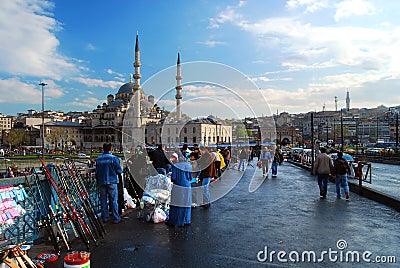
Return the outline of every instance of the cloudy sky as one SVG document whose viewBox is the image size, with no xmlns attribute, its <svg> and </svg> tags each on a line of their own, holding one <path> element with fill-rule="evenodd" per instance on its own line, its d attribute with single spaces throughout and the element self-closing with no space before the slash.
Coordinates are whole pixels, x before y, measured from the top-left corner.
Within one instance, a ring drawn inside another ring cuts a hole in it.
<svg viewBox="0 0 400 268">
<path fill-rule="evenodd" d="M 346 90 L 350 92 L 352 107 L 375 107 L 382 104 L 388 106 L 399 105 L 400 71 L 400 2 L 396 0 L 361 0 L 215 1 L 198 0 L 194 1 L 85 1 L 1 0 L 0 8 L 0 113 L 12 115 L 32 109 L 41 110 L 41 88 L 38 84 L 42 81 L 48 84 L 45 88 L 45 109 L 68 111 L 82 111 L 91 110 L 105 101 L 108 94 L 115 94 L 123 83 L 129 82 L 129 75 L 133 72 L 134 42 L 137 31 L 140 39 L 142 84 L 146 93 L 154 95 L 161 106 L 173 111 L 173 94 L 164 94 L 176 83 L 173 71 L 168 82 L 149 83 L 150 79 L 156 80 L 160 73 L 175 65 L 179 50 L 182 63 L 209 62 L 221 64 L 230 70 L 236 70 L 238 75 L 229 83 L 216 85 L 215 77 L 224 76 L 226 72 L 216 73 L 206 68 L 198 70 L 199 78 L 185 76 L 184 65 L 182 69 L 184 87 L 183 96 L 188 114 L 196 116 L 194 109 L 201 110 L 196 115 L 207 114 L 229 117 L 224 111 L 228 110 L 235 111 L 238 98 L 257 115 L 266 114 L 270 111 L 297 113 L 318 110 L 325 104 L 327 110 L 335 110 L 334 96 L 338 96 L 338 107 L 345 107 Z M 248 77 L 251 83 L 235 83 L 243 77 Z M 212 101 L 214 95 L 220 97 L 216 103 Z"/>
</svg>

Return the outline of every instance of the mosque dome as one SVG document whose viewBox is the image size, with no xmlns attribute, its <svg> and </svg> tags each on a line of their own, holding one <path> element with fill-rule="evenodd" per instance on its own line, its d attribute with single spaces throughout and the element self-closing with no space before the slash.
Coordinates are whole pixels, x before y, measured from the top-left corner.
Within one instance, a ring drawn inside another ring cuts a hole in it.
<svg viewBox="0 0 400 268">
<path fill-rule="evenodd" d="M 154 104 L 155 98 L 153 95 L 149 95 L 148 97 L 148 101 L 153 104 Z"/>
<path fill-rule="evenodd" d="M 149 109 L 153 108 L 153 104 L 150 102 L 144 99 L 143 99 L 140 101 L 141 107 Z"/>
<path fill-rule="evenodd" d="M 130 83 L 126 83 L 122 85 L 119 89 L 117 94 L 121 94 L 132 93 L 133 91 L 133 87 L 134 83 L 132 82 L 128 82 Z"/>
</svg>

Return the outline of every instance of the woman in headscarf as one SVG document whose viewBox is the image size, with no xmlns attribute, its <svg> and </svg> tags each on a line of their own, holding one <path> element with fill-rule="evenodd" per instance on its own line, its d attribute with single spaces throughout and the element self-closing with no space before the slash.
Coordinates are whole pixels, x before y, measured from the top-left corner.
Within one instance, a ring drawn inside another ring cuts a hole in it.
<svg viewBox="0 0 400 268">
<path fill-rule="evenodd" d="M 171 195 L 171 200 L 169 216 L 168 224 L 172 226 L 180 226 L 189 225 L 191 221 L 191 208 L 192 200 L 191 187 L 190 183 L 192 179 L 192 166 L 187 162 L 187 158 L 185 157 L 179 152 L 178 154 L 174 153 L 174 162 L 172 168 L 171 180 L 173 184 Z"/>
</svg>

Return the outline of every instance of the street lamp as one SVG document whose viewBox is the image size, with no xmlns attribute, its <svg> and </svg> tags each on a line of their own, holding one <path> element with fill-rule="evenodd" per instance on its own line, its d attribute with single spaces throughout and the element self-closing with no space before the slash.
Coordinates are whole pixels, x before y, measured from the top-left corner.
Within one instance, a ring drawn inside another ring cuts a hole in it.
<svg viewBox="0 0 400 268">
<path fill-rule="evenodd" d="M 44 86 L 48 85 L 47 84 L 43 82 L 39 83 L 39 84 L 42 88 L 42 158 L 44 158 L 44 137 L 45 133 L 44 122 Z"/>
<path fill-rule="evenodd" d="M 341 109 L 340 112 L 340 116 L 341 130 L 340 128 L 341 134 L 341 150 L 343 153 L 344 149 L 344 136 L 343 121 L 343 117 L 342 110 L 344 109 Z"/>
</svg>

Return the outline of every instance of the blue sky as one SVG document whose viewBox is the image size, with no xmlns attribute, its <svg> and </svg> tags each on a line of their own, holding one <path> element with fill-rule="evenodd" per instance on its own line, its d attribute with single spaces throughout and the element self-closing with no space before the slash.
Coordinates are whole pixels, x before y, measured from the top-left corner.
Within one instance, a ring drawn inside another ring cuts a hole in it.
<svg viewBox="0 0 400 268">
<path fill-rule="evenodd" d="M 327 110 L 335 110 L 334 96 L 338 97 L 338 107 L 345 107 L 346 89 L 350 92 L 351 106 L 371 108 L 380 105 L 392 106 L 400 104 L 398 90 L 400 86 L 400 3 L 395 0 L 357 0 L 219 1 L 133 1 L 126 0 L 110 1 L 83 1 L 1 0 L 0 8 L 0 113 L 12 115 L 32 109 L 41 110 L 41 89 L 38 85 L 40 81 L 46 82 L 45 93 L 45 109 L 66 111 L 89 111 L 105 101 L 108 94 L 115 94 L 121 85 L 129 81 L 129 74 L 133 72 L 135 33 L 139 32 L 141 55 L 142 84 L 158 73 L 174 65 L 180 50 L 182 63 L 201 61 L 220 63 L 235 69 L 255 83 L 253 88 L 237 88 L 259 116 L 264 111 L 299 113 L 320 110 L 325 103 Z M 191 85 L 183 89 L 183 98 L 217 95 L 221 88 L 204 85 Z M 229 116 L 206 100 L 202 105 L 205 109 L 197 114 L 211 113 L 223 117 Z M 166 88 L 144 88 L 145 92 L 159 98 Z M 173 98 L 159 100 L 160 106 L 173 110 Z M 222 106 L 228 106 L 232 103 L 228 93 Z M 185 84 L 185 68 L 181 69 Z M 187 111 L 190 115 L 195 116 L 196 111 Z M 258 102 L 259 93 L 265 98 Z M 175 76 L 170 78 L 175 84 Z"/>
</svg>

